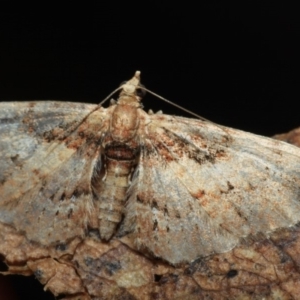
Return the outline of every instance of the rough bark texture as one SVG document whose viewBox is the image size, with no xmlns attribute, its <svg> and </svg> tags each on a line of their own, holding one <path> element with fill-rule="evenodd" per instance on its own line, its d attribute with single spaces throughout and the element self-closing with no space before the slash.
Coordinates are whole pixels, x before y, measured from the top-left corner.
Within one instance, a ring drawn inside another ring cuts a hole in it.
<svg viewBox="0 0 300 300">
<path fill-rule="evenodd" d="M 66 295 L 66 299 L 298 299 L 300 287 L 300 229 L 296 226 L 292 228 L 279 230 L 266 239 L 259 237 L 255 237 L 245 240 L 243 244 L 228 252 L 197 260 L 189 265 L 174 267 L 160 261 L 156 261 L 133 251 L 116 239 L 108 243 L 102 243 L 91 238 L 81 241 L 77 240 L 59 247 L 45 249 L 31 243 L 22 235 L 18 234 L 11 228 L 5 225 L 0 226 L 0 239 L 4 241 L 0 246 L 0 252 L 3 256 L 9 269 L 5 274 L 12 274 L 33 275 L 49 290 L 56 296 L 61 295 Z"/>
</svg>

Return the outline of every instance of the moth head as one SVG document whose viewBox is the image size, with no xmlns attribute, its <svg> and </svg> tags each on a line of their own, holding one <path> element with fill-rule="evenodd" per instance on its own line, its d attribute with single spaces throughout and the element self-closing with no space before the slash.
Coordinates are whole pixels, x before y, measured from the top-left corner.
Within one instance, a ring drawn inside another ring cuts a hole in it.
<svg viewBox="0 0 300 300">
<path fill-rule="evenodd" d="M 130 97 L 134 98 L 136 102 L 139 102 L 146 93 L 145 88 L 140 82 L 140 71 L 136 71 L 133 77 L 133 78 L 126 82 L 122 83 L 120 87 L 121 89 L 119 102 L 125 96 L 126 98 Z"/>
<path fill-rule="evenodd" d="M 115 90 L 99 103 L 99 106 L 101 106 L 114 94 L 118 91 L 121 90 L 119 97 L 117 101 L 118 104 L 130 105 L 132 106 L 141 107 L 141 102 L 140 104 L 141 99 L 145 96 L 147 90 L 140 82 L 140 71 L 136 71 L 134 76 L 133 77 L 133 78 L 128 81 L 124 82 Z M 110 103 L 113 105 L 116 103 Z"/>
</svg>

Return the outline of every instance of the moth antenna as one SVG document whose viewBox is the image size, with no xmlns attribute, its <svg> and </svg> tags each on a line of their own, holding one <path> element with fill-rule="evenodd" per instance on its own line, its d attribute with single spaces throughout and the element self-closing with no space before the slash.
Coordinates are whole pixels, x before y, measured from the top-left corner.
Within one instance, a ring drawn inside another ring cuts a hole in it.
<svg viewBox="0 0 300 300">
<path fill-rule="evenodd" d="M 191 115 L 203 121 L 208 122 L 217 126 L 228 134 L 226 130 L 225 131 L 225 127 L 201 116 L 179 105 L 157 94 L 147 89 L 143 86 L 138 87 L 141 89 L 143 89 L 148 92 L 154 96 L 167 103 L 190 114 Z M 159 111 L 155 114 L 161 114 L 162 112 L 163 111 Z"/>
<path fill-rule="evenodd" d="M 141 89 L 143 89 L 148 92 L 154 96 L 167 103 L 174 106 L 175 107 L 184 111 L 197 118 L 201 120 L 215 125 L 225 132 L 226 134 L 230 136 L 231 135 L 227 132 L 226 127 L 211 121 L 210 120 L 203 117 L 181 106 L 159 95 L 147 89 L 143 86 L 138 87 Z M 163 113 L 162 112 L 162 111 L 158 111 L 157 114 Z"/>
<path fill-rule="evenodd" d="M 159 95 L 153 92 L 142 86 L 139 87 L 139 88 L 144 90 L 156 97 L 165 102 L 188 113 L 193 116 L 204 121 L 207 121 L 213 123 L 210 120 L 206 119 L 203 117 L 181 106 Z"/>
<path fill-rule="evenodd" d="M 111 95 L 112 96 L 121 89 L 122 89 L 122 86 L 119 87 L 112 92 L 103 100 L 98 104 L 99 107 L 103 105 L 106 101 L 110 99 Z"/>
</svg>

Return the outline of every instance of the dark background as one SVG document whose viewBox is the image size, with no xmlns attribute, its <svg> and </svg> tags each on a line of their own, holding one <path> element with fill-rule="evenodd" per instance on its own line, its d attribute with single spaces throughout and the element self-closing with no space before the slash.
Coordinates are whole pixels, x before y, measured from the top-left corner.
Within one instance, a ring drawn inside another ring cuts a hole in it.
<svg viewBox="0 0 300 300">
<path fill-rule="evenodd" d="M 289 4 L 263 1 L 242 1 L 238 4 L 212 2 L 195 7 L 191 4 L 182 2 L 165 4 L 152 2 L 125 2 L 120 3 L 101 1 L 96 2 L 90 1 L 88 5 L 75 6 L 74 2 L 63 2 L 64 6 L 50 2 L 42 2 L 42 6 L 31 7 L 27 5 L 1 9 L 0 28 L 0 100 L 55 100 L 97 103 L 103 99 L 123 81 L 131 78 L 135 70 L 142 70 L 142 83 L 149 89 L 175 102 L 216 123 L 264 135 L 270 135 L 287 131 L 300 125 L 298 104 L 299 100 L 299 14 L 297 9 Z M 187 115 L 148 94 L 143 102 L 146 109 L 162 110 L 167 114 Z M 34 289 L 26 281 L 22 288 L 30 287 L 25 291 L 19 286 L 15 289 L 22 292 L 19 299 L 41 299 L 41 296 L 25 296 Z"/>
</svg>

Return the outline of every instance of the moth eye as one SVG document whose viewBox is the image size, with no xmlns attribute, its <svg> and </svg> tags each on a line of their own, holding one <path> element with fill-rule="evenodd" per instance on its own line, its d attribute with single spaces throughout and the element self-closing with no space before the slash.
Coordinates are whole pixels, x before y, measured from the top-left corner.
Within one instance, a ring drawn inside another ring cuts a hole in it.
<svg viewBox="0 0 300 300">
<path fill-rule="evenodd" d="M 143 98 L 146 94 L 145 86 L 141 84 L 139 84 L 139 88 L 137 88 L 136 93 L 138 97 Z"/>
</svg>

